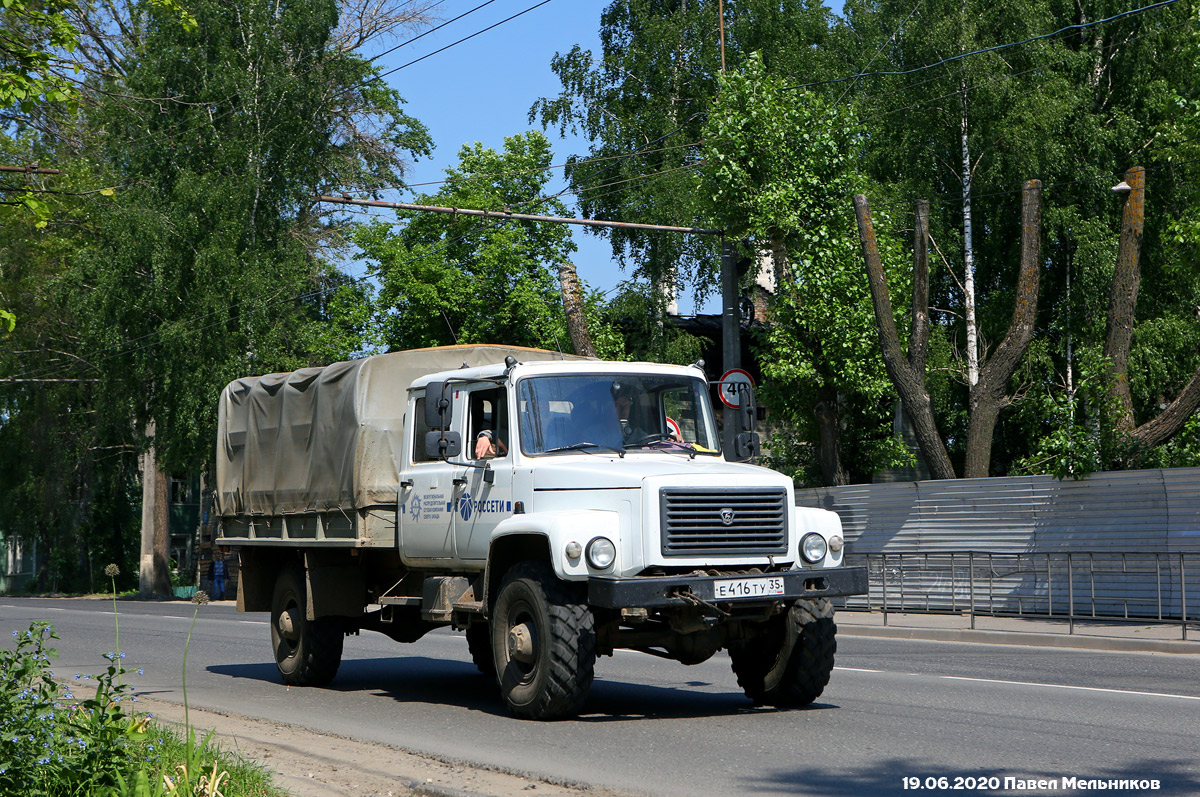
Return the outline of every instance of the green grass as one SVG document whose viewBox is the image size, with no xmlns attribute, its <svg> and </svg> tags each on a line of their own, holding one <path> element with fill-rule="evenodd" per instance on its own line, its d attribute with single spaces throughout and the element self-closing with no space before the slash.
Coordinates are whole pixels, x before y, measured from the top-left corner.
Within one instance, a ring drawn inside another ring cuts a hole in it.
<svg viewBox="0 0 1200 797">
<path fill-rule="evenodd" d="M 147 728 L 146 738 L 138 743 L 131 752 L 134 758 L 141 758 L 146 773 L 145 786 L 148 794 L 206 795 L 212 793 L 209 784 L 213 784 L 226 797 L 286 797 L 286 793 L 273 785 L 270 773 L 260 765 L 224 750 L 212 741 L 211 736 L 198 741 L 192 731 L 187 732 L 188 740 L 180 731 L 152 722 Z M 173 793 L 163 780 L 164 775 L 176 786 Z M 155 792 L 150 784 L 161 784 L 161 788 Z M 128 790 L 128 782 L 126 794 L 137 794 Z"/>
</svg>

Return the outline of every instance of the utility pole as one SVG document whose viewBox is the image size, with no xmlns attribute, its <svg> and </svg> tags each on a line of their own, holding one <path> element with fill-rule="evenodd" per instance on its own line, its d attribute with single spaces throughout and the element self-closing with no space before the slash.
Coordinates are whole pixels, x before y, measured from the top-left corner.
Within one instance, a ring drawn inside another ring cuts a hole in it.
<svg viewBox="0 0 1200 797">
<path fill-rule="evenodd" d="M 741 366 L 741 359 L 739 290 L 735 251 L 735 242 L 723 238 L 721 251 L 722 321 L 722 361 L 723 373 Z M 723 411 L 724 425 L 723 443 L 727 451 L 733 451 L 735 426 L 732 415 L 739 410 L 725 407 Z"/>
<path fill-rule="evenodd" d="M 722 366 L 725 371 L 741 367 L 740 318 L 738 279 L 733 241 L 723 240 L 721 254 L 722 315 Z"/>
</svg>

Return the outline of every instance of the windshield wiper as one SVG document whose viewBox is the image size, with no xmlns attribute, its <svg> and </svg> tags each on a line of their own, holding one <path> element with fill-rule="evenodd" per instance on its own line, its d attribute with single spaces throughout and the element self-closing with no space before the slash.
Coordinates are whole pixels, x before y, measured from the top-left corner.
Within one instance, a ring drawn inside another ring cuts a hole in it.
<svg viewBox="0 0 1200 797">
<path fill-rule="evenodd" d="M 557 447 L 545 451 L 542 453 L 550 453 L 597 448 L 604 449 L 618 454 L 622 459 L 625 455 L 624 450 L 605 445 L 585 441 Z"/>
<path fill-rule="evenodd" d="M 652 433 L 642 436 L 637 440 L 626 444 L 626 450 L 631 448 L 650 449 L 656 452 L 661 452 L 685 454 L 691 459 L 695 459 L 697 451 L 693 445 L 672 440 L 664 433 Z"/>
</svg>

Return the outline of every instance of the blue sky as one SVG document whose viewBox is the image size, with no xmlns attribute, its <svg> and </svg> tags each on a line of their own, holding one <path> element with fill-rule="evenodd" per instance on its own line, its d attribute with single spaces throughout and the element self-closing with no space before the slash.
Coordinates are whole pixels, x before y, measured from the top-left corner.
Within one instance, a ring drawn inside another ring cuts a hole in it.
<svg viewBox="0 0 1200 797">
<path fill-rule="evenodd" d="M 501 150 L 504 137 L 540 126 L 528 122 L 528 110 L 539 97 L 558 95 L 561 85 L 549 68 L 554 53 L 569 51 L 576 43 L 599 54 L 599 16 L 610 0 L 554 0 L 516 19 L 389 76 L 387 80 L 407 101 L 406 111 L 427 125 L 436 146 L 432 159 L 416 162 L 410 172 L 409 183 L 443 179 L 445 167 L 457 164 L 457 153 L 464 143 L 482 142 L 486 146 Z M 377 61 L 385 71 L 414 60 L 535 5 L 538 0 L 500 0 Z M 627 276 L 612 259 L 608 241 L 571 226 L 578 249 L 574 261 L 581 278 L 594 288 L 609 291 Z M 555 129 L 545 132 L 555 147 L 555 163 L 562 163 L 569 155 L 586 153 L 587 141 L 576 138 L 562 140 Z M 445 0 L 434 11 L 444 21 L 478 6 L 484 0 Z M 550 186 L 553 191 L 564 187 L 561 170 L 555 170 Z M 695 310 L 688 296 L 680 299 L 680 311 L 686 314 Z M 715 302 L 703 312 L 719 312 L 719 303 Z"/>
</svg>

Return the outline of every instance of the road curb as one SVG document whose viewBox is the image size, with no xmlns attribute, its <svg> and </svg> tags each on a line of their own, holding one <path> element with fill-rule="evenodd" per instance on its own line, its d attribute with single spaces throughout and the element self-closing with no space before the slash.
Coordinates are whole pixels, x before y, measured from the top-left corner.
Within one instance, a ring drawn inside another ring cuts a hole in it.
<svg viewBox="0 0 1200 797">
<path fill-rule="evenodd" d="M 838 623 L 838 635 L 884 638 L 967 643 L 1095 650 L 1102 651 L 1143 652 L 1200 655 L 1200 642 L 1177 640 L 1132 639 L 1076 635 L 965 629 L 920 628 L 897 626 L 870 626 Z"/>
</svg>

